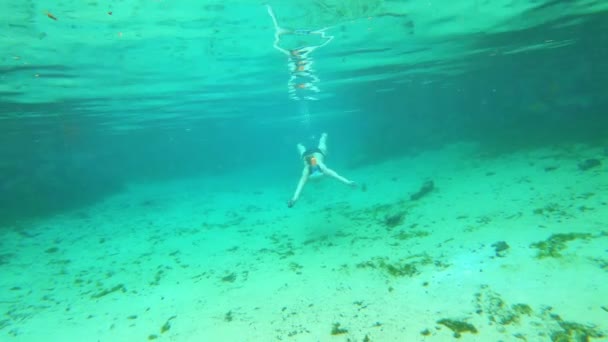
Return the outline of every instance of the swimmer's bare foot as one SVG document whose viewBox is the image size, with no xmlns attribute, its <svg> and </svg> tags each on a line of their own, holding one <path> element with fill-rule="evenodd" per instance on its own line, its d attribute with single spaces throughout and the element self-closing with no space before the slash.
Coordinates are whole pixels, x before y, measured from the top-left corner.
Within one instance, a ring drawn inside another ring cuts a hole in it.
<svg viewBox="0 0 608 342">
<path fill-rule="evenodd" d="M 296 202 L 292 200 L 288 200 L 287 203 L 288 208 L 292 208 L 295 203 Z"/>
</svg>

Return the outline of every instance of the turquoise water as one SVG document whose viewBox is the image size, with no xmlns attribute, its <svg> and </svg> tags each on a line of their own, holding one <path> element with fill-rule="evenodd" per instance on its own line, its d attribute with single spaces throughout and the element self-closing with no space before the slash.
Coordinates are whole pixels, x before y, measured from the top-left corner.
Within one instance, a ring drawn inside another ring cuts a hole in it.
<svg viewBox="0 0 608 342">
<path fill-rule="evenodd" d="M 434 1 L 168 1 L 54 2 L 27 1 L 0 4 L 0 120 L 0 341 L 126 341 L 149 340 L 194 341 L 444 341 L 458 337 L 466 341 L 564 341 L 605 340 L 608 333 L 608 262 L 607 159 L 608 5 L 600 1 L 480 1 L 445 3 Z M 326 175 L 308 181 L 292 209 L 287 207 L 305 167 L 295 145 L 316 146 L 323 132 L 328 132 L 326 164 L 354 187 Z"/>
</svg>

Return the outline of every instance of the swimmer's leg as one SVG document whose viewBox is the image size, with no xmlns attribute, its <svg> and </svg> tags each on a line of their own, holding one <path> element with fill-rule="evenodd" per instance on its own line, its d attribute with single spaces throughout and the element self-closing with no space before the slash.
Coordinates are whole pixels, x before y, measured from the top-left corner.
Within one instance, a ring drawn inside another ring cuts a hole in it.
<svg viewBox="0 0 608 342">
<path fill-rule="evenodd" d="M 319 150 L 321 150 L 324 155 L 328 154 L 327 153 L 327 146 L 326 142 L 327 138 L 327 133 L 322 133 L 322 134 L 319 140 L 318 146 Z"/>
</svg>

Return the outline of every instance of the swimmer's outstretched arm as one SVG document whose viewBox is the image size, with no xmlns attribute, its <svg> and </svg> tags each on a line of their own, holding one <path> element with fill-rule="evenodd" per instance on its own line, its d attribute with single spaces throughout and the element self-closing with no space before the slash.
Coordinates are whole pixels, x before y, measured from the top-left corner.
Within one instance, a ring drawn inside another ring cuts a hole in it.
<svg viewBox="0 0 608 342">
<path fill-rule="evenodd" d="M 288 202 L 288 207 L 291 208 L 299 198 L 304 186 L 305 185 L 307 181 L 309 176 L 309 172 L 307 167 L 306 166 L 303 170 L 301 177 L 298 183 L 297 187 L 293 196 Z"/>
<path fill-rule="evenodd" d="M 356 187 L 356 183 L 338 174 L 338 173 L 324 165 L 319 164 L 319 165 L 321 169 L 324 174 L 336 179 L 345 184 L 354 187 Z"/>
</svg>

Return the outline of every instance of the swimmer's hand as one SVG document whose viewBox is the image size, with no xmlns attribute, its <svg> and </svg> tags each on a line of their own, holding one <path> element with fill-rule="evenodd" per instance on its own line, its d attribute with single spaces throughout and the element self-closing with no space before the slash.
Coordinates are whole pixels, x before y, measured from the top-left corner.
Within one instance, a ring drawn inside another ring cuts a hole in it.
<svg viewBox="0 0 608 342">
<path fill-rule="evenodd" d="M 288 208 L 292 208 L 294 206 L 295 202 L 295 201 L 290 199 L 290 200 L 287 201 L 287 204 Z"/>
<path fill-rule="evenodd" d="M 354 189 L 355 188 L 359 187 L 358 186 L 358 184 L 356 182 L 352 181 L 348 181 L 347 185 Z"/>
</svg>

